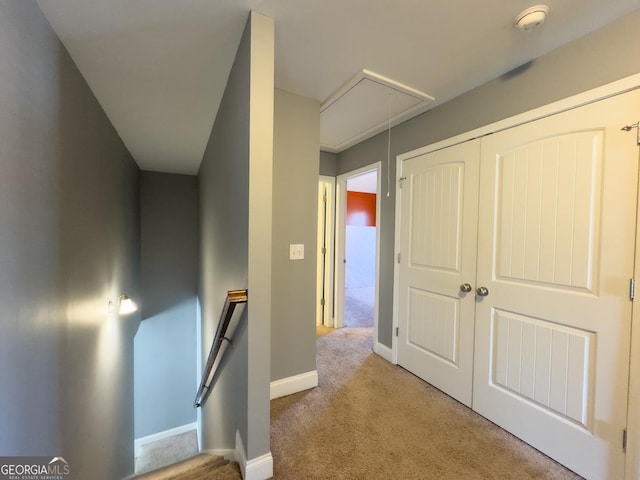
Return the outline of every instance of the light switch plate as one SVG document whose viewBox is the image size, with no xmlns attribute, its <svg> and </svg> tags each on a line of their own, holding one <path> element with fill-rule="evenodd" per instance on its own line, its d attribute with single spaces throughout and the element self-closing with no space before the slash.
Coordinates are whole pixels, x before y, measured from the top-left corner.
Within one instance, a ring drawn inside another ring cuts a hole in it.
<svg viewBox="0 0 640 480">
<path fill-rule="evenodd" d="M 290 260 L 299 260 L 304 259 L 304 244 L 290 244 Z"/>
</svg>

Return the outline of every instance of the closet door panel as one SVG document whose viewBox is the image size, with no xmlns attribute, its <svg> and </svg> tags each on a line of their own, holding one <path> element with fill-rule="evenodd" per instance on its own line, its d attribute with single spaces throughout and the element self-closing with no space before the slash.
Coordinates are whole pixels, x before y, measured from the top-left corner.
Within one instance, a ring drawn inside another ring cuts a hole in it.
<svg viewBox="0 0 640 480">
<path fill-rule="evenodd" d="M 479 141 L 472 141 L 460 145 L 406 160 L 403 164 L 402 176 L 406 178 L 400 191 L 402 207 L 400 251 L 398 363 L 402 366 L 466 405 L 471 406 L 472 386 L 475 306 L 473 288 L 475 284 L 476 267 L 479 149 Z M 469 283 L 469 292 L 463 292 L 459 287 Z"/>
<path fill-rule="evenodd" d="M 620 128 L 640 113 L 640 93 L 631 92 L 483 138 L 481 146 L 481 181 L 479 205 L 477 284 L 488 289 L 488 296 L 477 296 L 473 409 L 589 479 L 623 478 L 624 458 L 621 438 L 626 424 L 631 308 L 628 292 L 633 269 L 638 165 L 638 147 Z"/>
</svg>

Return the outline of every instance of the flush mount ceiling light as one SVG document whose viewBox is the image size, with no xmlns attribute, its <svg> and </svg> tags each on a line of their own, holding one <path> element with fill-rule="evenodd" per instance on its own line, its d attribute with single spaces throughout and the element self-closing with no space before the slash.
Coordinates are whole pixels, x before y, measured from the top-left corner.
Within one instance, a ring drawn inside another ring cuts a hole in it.
<svg viewBox="0 0 640 480">
<path fill-rule="evenodd" d="M 538 5 L 529 8 L 521 12 L 515 19 L 515 27 L 522 31 L 528 32 L 537 28 L 543 24 L 549 11 L 549 7 L 545 5 Z"/>
</svg>

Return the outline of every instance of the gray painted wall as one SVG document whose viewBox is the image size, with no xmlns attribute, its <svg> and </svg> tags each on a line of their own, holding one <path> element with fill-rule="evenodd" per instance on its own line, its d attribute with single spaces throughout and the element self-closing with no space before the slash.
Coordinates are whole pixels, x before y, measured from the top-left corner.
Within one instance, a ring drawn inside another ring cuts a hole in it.
<svg viewBox="0 0 640 480">
<path fill-rule="evenodd" d="M 198 180 L 195 176 L 148 172 L 143 171 L 140 178 L 141 228 L 141 301 L 142 322 L 135 337 L 134 379 L 135 383 L 135 437 L 139 438 L 191 423 L 196 421 L 196 411 L 192 405 L 197 387 L 196 350 L 198 259 Z"/>
<path fill-rule="evenodd" d="M 247 288 L 248 212 L 248 170 L 250 43 L 250 26 L 246 27 L 218 112 L 199 173 L 200 223 L 200 280 L 199 295 L 201 307 L 203 365 L 210 348 L 227 290 Z M 247 390 L 248 368 L 247 310 L 242 308 L 242 314 L 236 313 L 232 348 L 227 349 L 225 356 L 225 366 L 207 403 L 203 408 L 202 446 L 209 449 L 233 448 L 235 444 L 235 432 L 237 428 L 246 440 L 247 420 Z M 216 411 L 225 411 L 224 417 L 214 415 Z"/>
<path fill-rule="evenodd" d="M 338 169 L 337 162 L 338 158 L 337 154 L 326 152 L 320 151 L 319 174 L 321 175 L 334 177 L 338 175 Z"/>
<path fill-rule="evenodd" d="M 319 102 L 276 89 L 275 95 L 273 190 L 272 319 L 271 357 L 272 361 L 271 380 L 276 380 L 316 370 L 315 345 L 315 334 L 317 250 L 317 216 L 308 213 L 317 211 L 318 167 L 320 119 Z M 289 244 L 303 244 L 305 249 L 305 260 L 289 260 Z"/>
<path fill-rule="evenodd" d="M 392 181 L 395 186 L 395 156 L 435 142 L 552 102 L 640 72 L 640 11 L 636 11 L 603 28 L 566 45 L 515 70 L 483 85 L 394 128 L 391 137 L 391 169 Z M 391 347 L 392 331 L 395 189 L 392 189 L 390 197 L 382 196 L 381 204 L 379 342 Z M 383 162 L 382 185 L 386 185 L 386 161 L 387 133 L 376 136 L 341 153 L 338 158 L 338 175 L 378 161 Z"/>
<path fill-rule="evenodd" d="M 139 322 L 139 314 L 122 317 L 108 313 L 107 303 L 124 293 L 139 300 L 139 243 L 138 168 L 34 1 L 0 1 L 0 261 L 0 439 L 1 455 L 62 455 L 69 461 L 74 478 L 114 480 L 133 473 L 133 338 Z"/>
<path fill-rule="evenodd" d="M 208 354 L 227 290 L 249 288 L 249 304 L 235 315 L 231 327 L 234 343 L 228 348 L 208 402 L 203 408 L 203 449 L 234 449 L 236 429 L 240 432 L 249 460 L 269 452 L 269 405 L 271 298 L 271 203 L 273 148 L 273 21 L 252 13 L 243 34 L 204 156 L 199 175 L 200 207 L 200 291 L 203 356 Z"/>
</svg>

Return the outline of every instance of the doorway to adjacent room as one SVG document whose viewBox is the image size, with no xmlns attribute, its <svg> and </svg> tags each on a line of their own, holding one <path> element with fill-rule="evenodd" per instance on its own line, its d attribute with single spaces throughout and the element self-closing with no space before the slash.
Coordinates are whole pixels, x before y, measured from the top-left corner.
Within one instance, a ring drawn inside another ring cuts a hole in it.
<svg viewBox="0 0 640 480">
<path fill-rule="evenodd" d="M 379 163 L 339 176 L 337 181 L 338 203 L 337 222 L 336 301 L 336 327 L 361 327 L 375 328 L 377 324 L 377 303 L 379 232 Z"/>
</svg>

